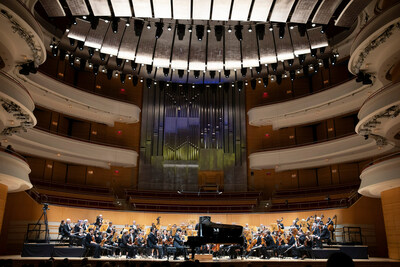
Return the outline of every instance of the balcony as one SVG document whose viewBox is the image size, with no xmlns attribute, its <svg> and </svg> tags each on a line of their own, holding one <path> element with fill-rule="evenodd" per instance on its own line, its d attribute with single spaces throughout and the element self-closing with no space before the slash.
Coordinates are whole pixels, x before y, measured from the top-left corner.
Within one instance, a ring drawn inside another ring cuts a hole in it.
<svg viewBox="0 0 400 267">
<path fill-rule="evenodd" d="M 29 174 L 31 171 L 28 164 L 22 156 L 15 152 L 9 149 L 0 148 L 0 183 L 8 186 L 8 191 L 9 193 L 24 191 L 31 188 L 32 185 L 29 179 Z"/>
</svg>

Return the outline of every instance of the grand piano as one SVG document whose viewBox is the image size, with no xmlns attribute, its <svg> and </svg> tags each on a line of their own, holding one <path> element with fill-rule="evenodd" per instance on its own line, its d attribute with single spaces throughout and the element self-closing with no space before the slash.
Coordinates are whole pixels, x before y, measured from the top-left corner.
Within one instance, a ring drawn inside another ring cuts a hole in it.
<svg viewBox="0 0 400 267">
<path fill-rule="evenodd" d="M 237 244 L 242 248 L 245 242 L 245 239 L 243 235 L 243 227 L 236 225 L 231 225 L 215 223 L 211 222 L 211 216 L 201 216 L 199 219 L 199 224 L 195 227 L 198 231 L 197 236 L 189 236 L 187 241 L 185 245 L 191 247 L 192 257 L 193 260 L 195 253 L 195 248 L 207 244 L 221 244 L 230 245 Z"/>
</svg>

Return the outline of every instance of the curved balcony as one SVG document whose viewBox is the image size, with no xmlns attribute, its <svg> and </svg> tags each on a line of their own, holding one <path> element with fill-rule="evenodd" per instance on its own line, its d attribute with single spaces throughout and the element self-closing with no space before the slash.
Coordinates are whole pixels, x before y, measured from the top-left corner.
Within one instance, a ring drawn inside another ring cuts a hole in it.
<svg viewBox="0 0 400 267">
<path fill-rule="evenodd" d="M 12 150 L 0 148 L 0 183 L 8 186 L 8 191 L 9 193 L 24 191 L 33 187 L 29 179 L 29 174 L 31 170 L 28 164 L 22 156 Z"/>
<path fill-rule="evenodd" d="M 116 100 L 86 92 L 75 88 L 54 79 L 39 72 L 35 75 L 23 76 L 16 73 L 17 77 L 24 81 L 25 85 L 31 94 L 36 104 L 52 110 L 58 111 L 72 116 L 113 126 L 115 121 L 127 123 L 135 123 L 140 121 L 140 108 L 136 105 Z"/>
<path fill-rule="evenodd" d="M 9 141 L 17 151 L 23 151 L 27 154 L 50 159 L 55 159 L 61 161 L 83 165 L 94 166 L 109 169 L 111 165 L 125 167 L 133 167 L 137 166 L 137 160 L 138 154 L 136 151 L 110 146 L 96 144 L 56 135 L 36 129 L 31 129 L 30 131 L 9 137 Z"/>
<path fill-rule="evenodd" d="M 380 198 L 382 192 L 393 188 L 399 187 L 400 183 L 400 154 L 398 151 L 397 153 L 381 158 L 369 164 L 362 172 L 360 176 L 361 184 L 358 192 L 364 196 L 376 198 Z"/>
<path fill-rule="evenodd" d="M 375 141 L 370 139 L 366 141 L 363 137 L 356 135 L 352 135 L 346 137 L 326 142 L 291 148 L 253 153 L 249 155 L 249 169 L 275 169 L 275 171 L 280 171 L 324 166 L 327 165 L 352 161 L 375 156 L 389 151 L 393 149 L 393 145 L 388 145 L 380 147 L 376 146 Z"/>
<path fill-rule="evenodd" d="M 367 136 L 371 135 L 380 136 L 397 145 L 400 145 L 400 140 L 398 136 L 400 132 L 400 82 L 389 84 L 373 94 L 365 101 L 359 112 L 358 116 L 360 120 L 356 127 L 356 132 L 362 135 Z"/>
<path fill-rule="evenodd" d="M 371 86 L 356 82 L 354 78 L 335 87 L 334 88 L 294 100 L 253 108 L 248 111 L 249 124 L 255 126 L 272 125 L 273 129 L 277 129 L 309 123 L 330 118 L 351 112 L 359 108 L 363 102 L 374 89 Z"/>
</svg>

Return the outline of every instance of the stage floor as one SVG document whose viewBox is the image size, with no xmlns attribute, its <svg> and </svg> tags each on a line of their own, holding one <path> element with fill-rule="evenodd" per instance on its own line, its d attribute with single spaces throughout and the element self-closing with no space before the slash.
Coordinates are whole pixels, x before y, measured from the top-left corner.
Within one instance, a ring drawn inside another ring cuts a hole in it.
<svg viewBox="0 0 400 267">
<path fill-rule="evenodd" d="M 213 260 L 202 260 L 201 262 L 203 266 L 214 266 L 216 262 L 221 266 L 253 266 L 306 266 L 319 267 L 326 266 L 326 259 L 304 259 L 304 260 L 289 258 L 272 258 L 264 260 L 262 259 L 252 257 L 247 259 L 230 259 L 227 257 L 217 258 L 213 258 Z M 165 262 L 167 259 L 157 259 L 136 257 L 138 258 L 127 260 L 125 257 L 113 258 L 103 256 L 99 259 L 88 257 L 89 262 L 94 266 L 99 262 L 113 262 L 118 266 L 128 266 L 127 262 L 132 263 L 149 263 L 146 265 Z M 400 266 L 400 260 L 394 260 L 386 258 L 374 258 L 372 257 L 368 259 L 354 259 L 355 266 L 359 267 L 368 266 L 368 267 L 375 266 Z M 34 263 L 35 265 L 42 261 L 48 260 L 48 257 L 22 257 L 19 255 L 9 255 L 5 256 L 0 256 L 0 260 L 13 260 L 13 267 L 18 267 L 28 263 Z M 73 266 L 79 266 L 83 258 L 81 257 L 71 257 L 69 260 Z M 181 256 L 180 260 L 169 260 L 169 265 L 172 267 L 177 266 L 184 261 Z M 57 263 L 65 259 L 62 257 L 53 257 Z"/>
</svg>

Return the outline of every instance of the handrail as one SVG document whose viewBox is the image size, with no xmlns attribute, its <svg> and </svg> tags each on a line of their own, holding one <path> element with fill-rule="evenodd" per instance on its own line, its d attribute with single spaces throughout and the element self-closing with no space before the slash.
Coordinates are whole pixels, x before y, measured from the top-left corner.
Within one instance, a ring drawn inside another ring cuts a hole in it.
<svg viewBox="0 0 400 267">
<path fill-rule="evenodd" d="M 361 107 L 363 106 L 373 98 L 384 91 L 388 88 L 392 86 L 396 85 L 400 83 L 400 81 L 398 81 L 394 83 L 392 82 L 388 84 L 387 84 L 378 90 L 377 90 L 367 97 L 364 101 Z"/>
<path fill-rule="evenodd" d="M 324 186 L 310 187 L 300 188 L 285 190 L 277 190 L 273 192 L 272 197 L 275 198 L 292 197 L 292 196 L 296 197 L 300 197 L 305 194 L 308 195 L 312 194 L 327 193 L 334 193 L 341 190 L 342 191 L 348 189 L 353 189 L 359 186 L 360 182 L 358 181 L 356 182 L 343 184 L 333 185 Z"/>
<path fill-rule="evenodd" d="M 129 147 L 112 144 L 106 143 L 101 142 L 88 139 L 85 139 L 73 136 L 68 135 L 55 131 L 41 127 L 37 125 L 33 128 L 35 129 L 57 135 L 63 137 L 73 139 L 75 140 L 93 144 L 105 146 L 118 148 L 120 149 L 131 150 L 135 151 L 138 150 L 137 147 Z"/>
<path fill-rule="evenodd" d="M 400 152 L 395 152 L 390 154 L 389 154 L 374 160 L 370 162 L 363 166 L 362 171 L 363 171 L 372 166 L 381 162 L 391 159 L 395 158 L 400 157 Z"/>
<path fill-rule="evenodd" d="M 34 186 L 35 186 L 58 189 L 59 190 L 63 189 L 69 191 L 79 191 L 79 193 L 85 192 L 88 193 L 93 193 L 107 195 L 112 195 L 109 187 L 92 186 L 79 184 L 61 183 L 54 182 L 52 181 L 48 181 L 30 177 L 30 180 Z"/>
<path fill-rule="evenodd" d="M 186 193 L 181 193 L 181 194 L 176 191 L 159 191 L 141 190 L 125 189 L 125 193 L 127 197 L 153 198 L 158 197 L 156 198 L 189 199 L 227 199 L 232 198 L 236 199 L 241 198 L 261 198 L 261 192 L 251 192 L 246 191 L 242 192 L 230 192 L 214 193 L 210 192 Z"/>
<path fill-rule="evenodd" d="M 26 163 L 28 164 L 28 163 L 25 157 L 24 157 L 20 154 L 13 150 L 8 149 L 6 148 L 0 147 L 0 151 L 2 151 L 9 154 L 14 156 L 22 160 Z"/>
<path fill-rule="evenodd" d="M 1 70 L 0 69 L 0 74 L 4 76 L 10 80 L 14 82 L 19 85 L 19 87 L 25 91 L 29 96 L 33 103 L 34 101 L 30 93 L 22 83 L 7 73 Z"/>
<path fill-rule="evenodd" d="M 267 103 L 263 103 L 254 105 L 249 108 L 249 110 L 253 108 L 265 106 L 267 106 L 280 103 L 287 102 L 295 100 L 312 95 L 314 95 L 318 93 L 320 93 L 338 86 L 355 79 L 357 78 L 354 76 L 342 81 L 330 86 L 322 88 L 320 90 L 313 92 L 311 92 L 297 96 L 292 97 L 289 99 L 284 99 L 273 101 Z"/>
<path fill-rule="evenodd" d="M 351 133 L 341 134 L 343 135 L 336 136 L 329 138 L 318 140 L 316 141 L 299 144 L 290 145 L 284 146 L 275 147 L 263 149 L 258 149 L 253 151 L 249 151 L 249 154 L 261 152 L 273 151 L 277 150 L 293 148 L 297 148 L 299 147 L 313 145 L 335 140 L 355 135 L 357 135 L 357 133 L 355 132 L 349 132 Z"/>
</svg>

